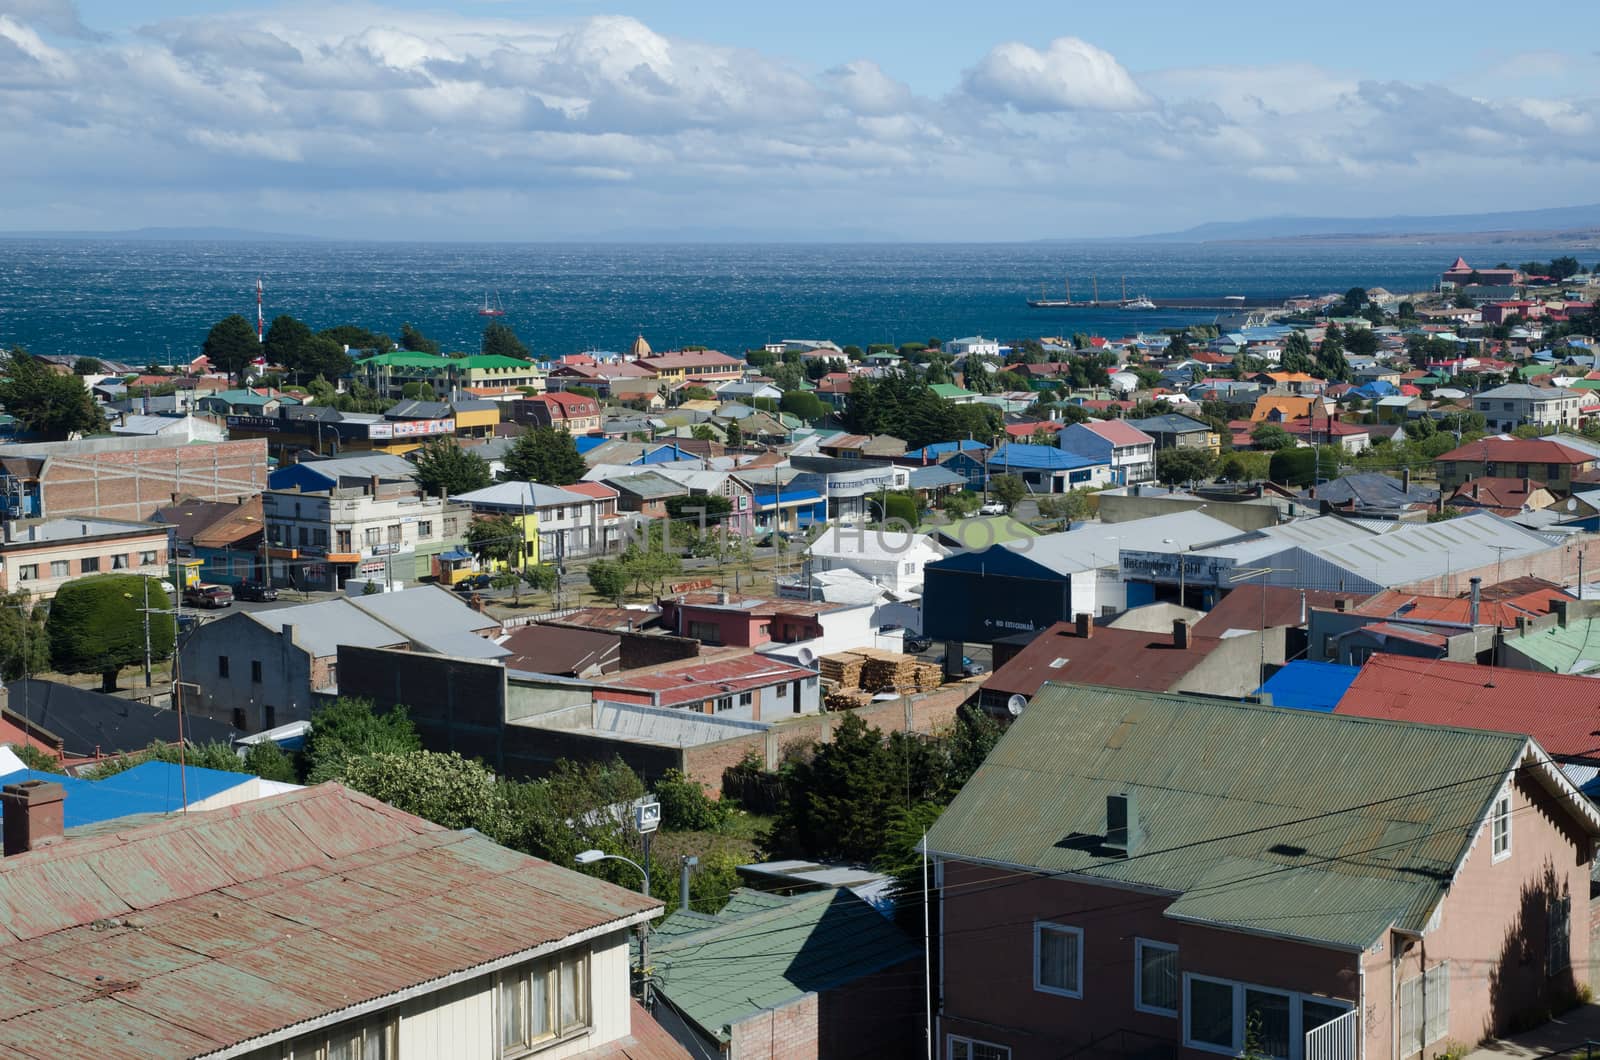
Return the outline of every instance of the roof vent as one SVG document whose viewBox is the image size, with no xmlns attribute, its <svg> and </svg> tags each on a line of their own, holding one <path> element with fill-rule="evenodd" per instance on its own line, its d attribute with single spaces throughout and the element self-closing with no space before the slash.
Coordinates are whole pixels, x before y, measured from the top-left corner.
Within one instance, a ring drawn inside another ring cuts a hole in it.
<svg viewBox="0 0 1600 1060">
<path fill-rule="evenodd" d="M 1107 795 L 1107 822 L 1104 846 L 1109 853 L 1126 857 L 1136 852 L 1143 838 L 1138 812 L 1136 792 L 1130 791 Z"/>
</svg>

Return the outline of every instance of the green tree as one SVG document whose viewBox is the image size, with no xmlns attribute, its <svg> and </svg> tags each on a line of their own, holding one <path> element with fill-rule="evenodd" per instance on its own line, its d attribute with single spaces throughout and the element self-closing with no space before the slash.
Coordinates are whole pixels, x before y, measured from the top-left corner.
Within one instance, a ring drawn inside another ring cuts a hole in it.
<svg viewBox="0 0 1600 1060">
<path fill-rule="evenodd" d="M 440 351 L 440 347 L 437 342 L 429 338 L 409 323 L 403 323 L 400 338 L 400 347 L 404 350 L 437 355 Z"/>
<path fill-rule="evenodd" d="M 694 425 L 691 429 L 691 437 L 696 440 L 707 442 L 714 442 L 719 440 L 716 430 L 711 425 L 702 423 Z"/>
<path fill-rule="evenodd" d="M 796 390 L 784 392 L 779 404 L 781 411 L 789 413 L 809 423 L 814 423 L 825 418 L 828 414 L 828 406 L 813 393 Z"/>
<path fill-rule="evenodd" d="M 830 742 L 817 746 L 809 760 L 793 763 L 783 778 L 787 798 L 772 828 L 778 845 L 809 852 L 816 856 L 869 861 L 883 849 L 889 812 L 896 803 L 898 773 L 892 772 L 880 732 L 870 728 L 857 714 L 845 713 Z"/>
<path fill-rule="evenodd" d="M 317 333 L 319 336 L 330 339 L 351 350 L 387 352 L 393 345 L 393 341 L 387 335 L 373 332 L 355 325 L 345 324 L 325 329 Z"/>
<path fill-rule="evenodd" d="M 50 669 L 50 644 L 45 623 L 47 607 L 35 603 L 25 590 L 0 595 L 0 677 L 9 682 Z"/>
<path fill-rule="evenodd" d="M 167 598 L 158 581 L 137 575 L 103 574 L 76 579 L 61 586 L 52 602 L 46 624 L 52 669 L 65 674 L 100 673 L 104 692 L 115 691 L 120 668 L 142 662 L 145 656 L 147 614 L 139 610 L 145 606 L 146 581 L 150 581 L 149 599 L 158 603 Z M 174 637 L 169 621 L 148 621 L 151 659 L 162 659 L 171 654 Z"/>
<path fill-rule="evenodd" d="M 432 401 L 436 399 L 436 394 L 429 382 L 411 381 L 402 384 L 402 398 L 407 400 Z"/>
<path fill-rule="evenodd" d="M 898 520 L 912 527 L 919 525 L 917 499 L 910 494 L 897 492 L 884 495 L 882 499 L 884 521 Z"/>
<path fill-rule="evenodd" d="M 233 314 L 213 325 L 202 345 L 202 352 L 207 358 L 212 367 L 242 381 L 250 365 L 262 352 L 261 345 L 251 324 L 241 315 Z"/>
<path fill-rule="evenodd" d="M 1318 481 L 1325 481 L 1338 476 L 1341 454 L 1337 448 L 1328 446 L 1316 446 L 1281 450 L 1272 455 L 1269 467 L 1271 481 L 1303 488 L 1312 485 Z"/>
<path fill-rule="evenodd" d="M 421 749 L 421 742 L 404 706 L 397 705 L 384 712 L 376 712 L 370 700 L 341 696 L 332 703 L 313 712 L 303 754 L 307 783 L 314 784 L 343 776 L 347 763 L 354 758 L 377 754 L 403 754 Z"/>
<path fill-rule="evenodd" d="M 618 563 L 636 593 L 648 586 L 659 592 L 667 579 L 681 573 L 682 567 L 681 555 L 669 548 L 669 533 L 675 533 L 680 543 L 690 536 L 687 530 L 671 531 L 672 523 L 656 522 L 648 527 L 643 539 L 631 541 L 619 558 Z"/>
<path fill-rule="evenodd" d="M 1279 367 L 1285 372 L 1294 373 L 1310 373 L 1313 369 L 1312 352 L 1309 340 L 1303 331 L 1295 331 L 1287 337 L 1280 359 Z"/>
<path fill-rule="evenodd" d="M 1278 424 L 1264 421 L 1255 426 L 1251 432 L 1252 441 L 1260 450 L 1273 451 L 1294 447 L 1296 443 L 1294 438 Z"/>
<path fill-rule="evenodd" d="M 268 327 L 260 350 L 271 364 L 280 365 L 292 373 L 296 371 L 314 336 L 310 328 L 292 315 L 284 314 L 274 318 Z"/>
<path fill-rule="evenodd" d="M 629 578 L 626 570 L 616 561 L 602 558 L 592 561 L 587 568 L 587 576 L 591 589 L 599 596 L 607 600 L 617 601 L 619 605 L 627 589 Z"/>
<path fill-rule="evenodd" d="M 673 521 L 704 523 L 707 527 L 723 523 L 732 512 L 732 501 L 727 497 L 713 494 L 709 495 L 669 497 L 664 504 L 669 517 Z"/>
<path fill-rule="evenodd" d="M 1160 482 L 1170 485 L 1209 480 L 1215 473 L 1217 460 L 1215 455 L 1206 449 L 1184 449 L 1174 448 L 1161 450 L 1156 455 L 1156 476 Z"/>
<path fill-rule="evenodd" d="M 462 757 L 459 753 L 416 750 L 399 753 L 374 753 L 347 758 L 340 778 L 348 787 L 452 830 L 471 828 L 493 837 L 506 832 L 508 808 L 505 794 L 492 773 L 481 765 Z"/>
<path fill-rule="evenodd" d="M 104 367 L 100 361 L 93 357 L 83 356 L 75 359 L 73 367 L 73 374 L 80 376 L 103 374 Z"/>
<path fill-rule="evenodd" d="M 436 495 L 442 490 L 451 497 L 489 486 L 492 480 L 488 463 L 479 456 L 463 449 L 453 437 L 437 439 L 426 444 L 416 456 L 416 483 L 427 494 Z"/>
<path fill-rule="evenodd" d="M 741 449 L 743 444 L 742 429 L 737 421 L 729 421 L 724 428 L 724 434 L 725 444 L 732 449 Z"/>
<path fill-rule="evenodd" d="M 104 421 L 81 377 L 74 375 L 58 375 L 47 362 L 14 348 L 9 355 L 5 378 L 0 380 L 0 402 L 25 430 L 51 440 L 63 439 L 72 434 L 104 430 Z"/>
<path fill-rule="evenodd" d="M 1271 454 L 1266 452 L 1245 452 L 1231 452 L 1222 458 L 1219 474 L 1231 482 L 1249 482 L 1266 480 L 1269 476 Z"/>
<path fill-rule="evenodd" d="M 505 476 L 507 480 L 532 482 L 556 486 L 565 486 L 579 481 L 588 469 L 571 435 L 564 430 L 551 426 L 538 426 L 518 436 L 504 458 Z"/>
<path fill-rule="evenodd" d="M 1348 353 L 1356 355 L 1369 356 L 1375 355 L 1378 351 L 1380 346 L 1377 335 L 1371 327 L 1356 327 L 1350 329 L 1347 333 L 1345 341 L 1345 348 Z"/>
<path fill-rule="evenodd" d="M 349 374 L 354 363 L 339 343 L 331 339 L 314 335 L 305 343 L 290 371 L 297 380 L 320 377 L 326 380 L 333 380 Z"/>
<path fill-rule="evenodd" d="M 1093 515 L 1092 490 L 1078 489 L 1055 495 L 1045 495 L 1038 498 L 1037 503 L 1040 516 L 1063 525 L 1088 519 Z"/>
<path fill-rule="evenodd" d="M 10 747 L 27 769 L 39 772 L 62 774 L 66 772 L 58 755 L 32 744 L 15 744 Z"/>
<path fill-rule="evenodd" d="M 730 803 L 709 798 L 701 785 L 676 768 L 667 770 L 651 789 L 662 806 L 662 828 L 671 831 L 717 831 L 724 827 L 736 811 Z"/>
<path fill-rule="evenodd" d="M 482 562 L 486 561 L 514 565 L 524 552 L 525 535 L 518 518 L 507 513 L 477 518 L 468 527 L 466 538 L 467 547 Z"/>
<path fill-rule="evenodd" d="M 270 740 L 264 740 L 250 746 L 243 759 L 245 770 L 263 779 L 287 783 L 296 783 L 299 779 L 293 758 L 289 755 L 276 743 Z"/>
<path fill-rule="evenodd" d="M 529 349 L 519 338 L 513 328 L 501 321 L 493 320 L 485 327 L 482 338 L 481 352 L 486 355 L 509 357 L 527 361 L 531 356 Z"/>
<path fill-rule="evenodd" d="M 1351 287 L 1343 297 L 1341 308 L 1341 315 L 1351 317 L 1359 315 L 1368 302 L 1368 295 L 1365 289 L 1358 287 Z"/>
<path fill-rule="evenodd" d="M 1166 351 L 1166 356 L 1171 360 L 1180 361 L 1191 356 L 1192 350 L 1186 334 L 1181 331 L 1171 336 Z"/>
<path fill-rule="evenodd" d="M 141 750 L 107 759 L 84 771 L 83 775 L 86 779 L 99 780 L 125 771 L 147 762 L 157 761 L 177 764 L 181 759 L 184 765 L 225 772 L 240 773 L 251 772 L 230 743 L 219 741 L 196 743 L 187 741 L 181 745 L 175 743 L 153 743 Z"/>
<path fill-rule="evenodd" d="M 1003 504 L 1009 513 L 1027 494 L 1027 486 L 1019 476 L 1007 473 L 995 476 L 990 479 L 989 490 L 996 500 Z"/>
<path fill-rule="evenodd" d="M 1316 374 L 1330 382 L 1349 382 L 1352 372 L 1345 355 L 1343 335 L 1336 326 L 1330 325 L 1326 330 L 1324 340 L 1318 345 L 1315 361 Z"/>
</svg>

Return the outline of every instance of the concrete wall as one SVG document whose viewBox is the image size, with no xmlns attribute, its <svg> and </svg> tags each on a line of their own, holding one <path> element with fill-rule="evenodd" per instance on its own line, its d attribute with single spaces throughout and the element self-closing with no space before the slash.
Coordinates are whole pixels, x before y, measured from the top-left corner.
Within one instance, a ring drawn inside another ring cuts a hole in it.
<svg viewBox="0 0 1600 1060">
<path fill-rule="evenodd" d="M 235 724 L 237 711 L 243 711 L 243 728 L 253 731 L 311 717 L 314 689 L 328 682 L 332 675 L 324 662 L 319 670 L 306 646 L 286 641 L 281 632 L 267 629 L 241 611 L 201 624 L 182 644 L 180 658 L 184 679 L 199 686 L 184 690 L 185 709 L 221 722 Z M 222 676 L 221 658 L 227 658 L 227 676 Z M 255 664 L 259 662 L 260 680 L 255 680 Z"/>
<path fill-rule="evenodd" d="M 1286 627 L 1274 627 L 1263 632 L 1257 631 L 1225 638 L 1176 684 L 1172 690 L 1238 697 L 1250 695 L 1263 683 L 1262 668 L 1262 640 L 1265 639 L 1265 663 L 1270 666 L 1282 664 L 1285 660 Z"/>
<path fill-rule="evenodd" d="M 1249 531 L 1277 525 L 1280 520 L 1277 508 L 1270 504 L 1252 504 L 1176 497 L 1102 493 L 1097 497 L 1100 520 L 1105 523 L 1125 522 L 1204 508 L 1205 514 L 1244 531 Z"/>
<path fill-rule="evenodd" d="M 43 447 L 25 446 L 5 447 L 6 454 L 42 449 L 34 455 L 48 455 L 39 477 L 44 516 L 79 514 L 140 521 L 150 518 L 159 507 L 171 503 L 175 495 L 193 496 L 201 499 L 235 501 L 267 488 L 267 450 L 265 440 L 249 439 L 199 445 L 176 444 L 170 439 L 116 438 L 103 447 L 92 441 Z"/>
</svg>

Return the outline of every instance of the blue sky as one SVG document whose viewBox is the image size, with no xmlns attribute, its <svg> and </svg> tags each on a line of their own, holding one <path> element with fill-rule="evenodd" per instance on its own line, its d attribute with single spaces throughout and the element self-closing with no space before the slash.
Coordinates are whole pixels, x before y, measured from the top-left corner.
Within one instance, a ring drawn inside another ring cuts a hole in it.
<svg viewBox="0 0 1600 1060">
<path fill-rule="evenodd" d="M 1600 200 L 1600 70 L 1593 15 L 1581 4 L 1554 18 L 1495 18 L 1486 5 L 1338 4 L 1318 25 L 1276 3 L 1089 5 L 1038 2 L 753 4 L 728 0 L 426 3 L 410 0 L 330 5 L 152 0 L 0 0 L 0 229 L 226 225 L 356 236 L 566 239 L 597 235 L 985 240 L 1129 234 L 1253 216 L 1472 212 Z"/>
</svg>

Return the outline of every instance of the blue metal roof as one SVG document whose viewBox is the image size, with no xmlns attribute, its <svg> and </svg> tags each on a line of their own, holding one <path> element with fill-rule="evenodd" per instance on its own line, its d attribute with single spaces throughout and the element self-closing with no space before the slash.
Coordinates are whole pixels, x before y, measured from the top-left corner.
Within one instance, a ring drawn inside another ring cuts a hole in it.
<svg viewBox="0 0 1600 1060">
<path fill-rule="evenodd" d="M 138 814 L 175 812 L 182 808 L 185 785 L 189 804 L 206 799 L 252 779 L 251 775 L 187 766 L 181 778 L 177 764 L 151 761 L 105 779 L 96 781 L 31 770 L 19 771 L 0 777 L 0 785 L 36 780 L 60 783 L 66 791 L 64 810 L 65 826 L 70 828 Z"/>
<path fill-rule="evenodd" d="M 1271 677 L 1257 692 L 1271 696 L 1271 703 L 1275 706 L 1322 712 L 1332 712 L 1360 671 L 1360 667 L 1302 660 L 1290 662 Z"/>
<path fill-rule="evenodd" d="M 801 501 L 818 501 L 822 499 L 820 492 L 809 490 L 784 490 L 781 494 L 773 493 L 756 493 L 753 501 L 758 507 L 774 505 L 780 498 L 783 503 L 791 503 Z"/>
<path fill-rule="evenodd" d="M 582 455 L 611 440 L 603 435 L 581 435 L 573 439 L 577 451 Z"/>
<path fill-rule="evenodd" d="M 922 448 L 910 451 L 905 454 L 905 459 L 918 460 L 922 459 L 935 460 L 946 455 L 962 451 L 978 451 L 988 449 L 989 445 L 970 439 L 933 443 Z"/>
<path fill-rule="evenodd" d="M 1059 449 L 1055 447 L 1018 443 L 1010 443 L 1001 447 L 989 458 L 988 465 L 990 469 L 1019 468 L 1029 470 L 1065 470 L 1105 464 L 1106 461 Z"/>
</svg>

